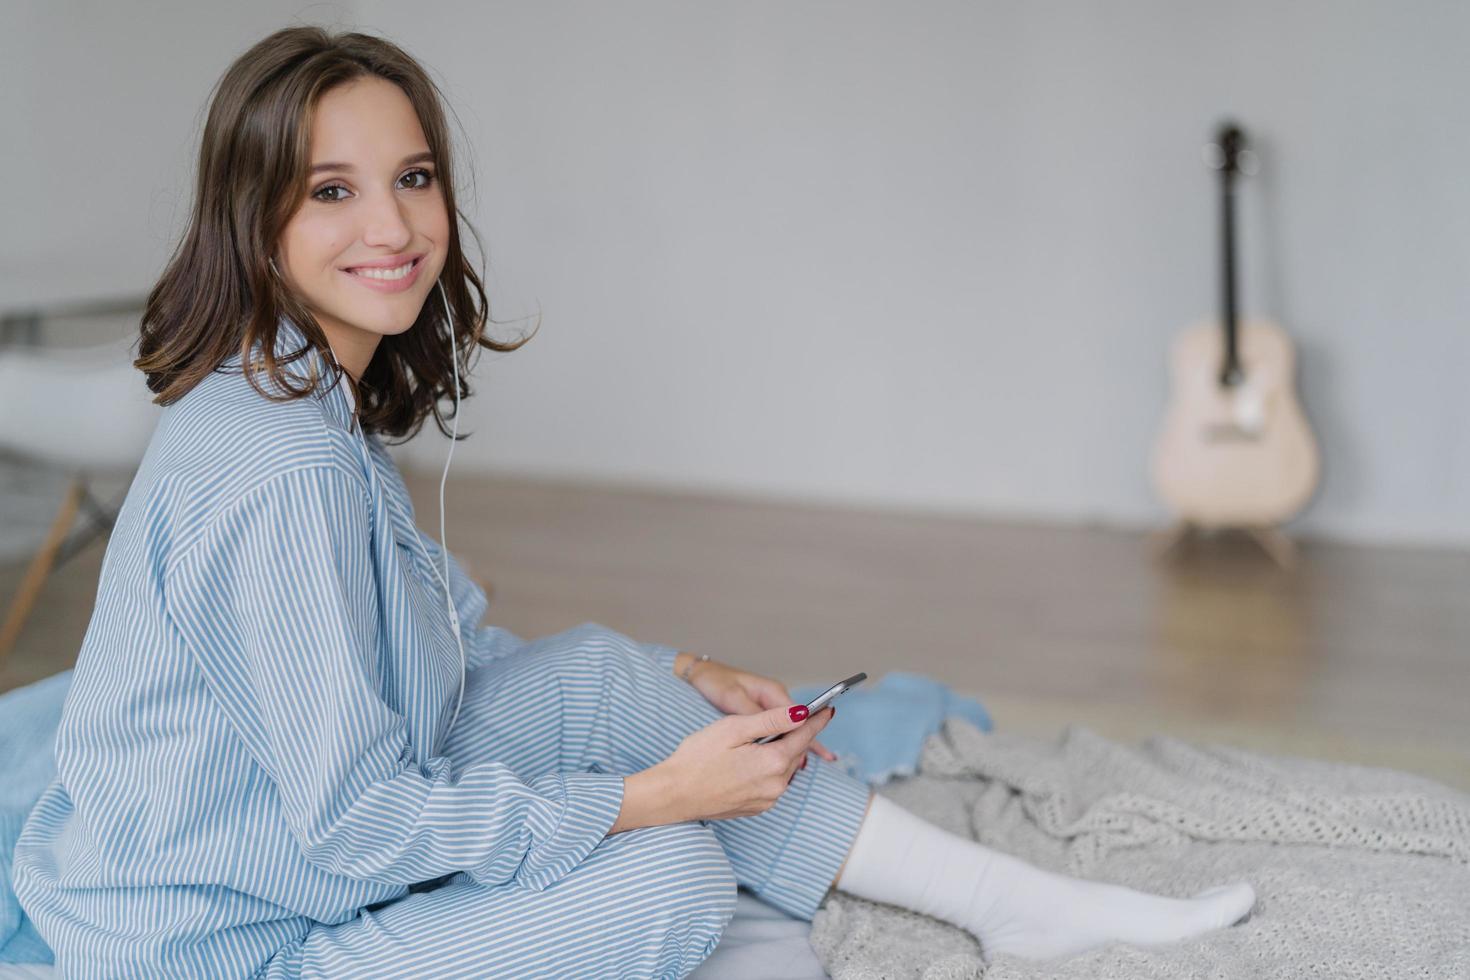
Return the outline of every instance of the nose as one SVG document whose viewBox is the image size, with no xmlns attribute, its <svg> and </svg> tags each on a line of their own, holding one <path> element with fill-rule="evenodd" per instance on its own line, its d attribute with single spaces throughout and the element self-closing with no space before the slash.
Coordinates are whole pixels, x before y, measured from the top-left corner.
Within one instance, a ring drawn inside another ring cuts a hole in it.
<svg viewBox="0 0 1470 980">
<path fill-rule="evenodd" d="M 406 216 L 406 203 L 401 201 L 392 192 L 372 196 L 360 213 L 363 217 L 362 239 L 365 245 L 400 250 L 407 247 L 411 241 L 413 233 Z"/>
</svg>

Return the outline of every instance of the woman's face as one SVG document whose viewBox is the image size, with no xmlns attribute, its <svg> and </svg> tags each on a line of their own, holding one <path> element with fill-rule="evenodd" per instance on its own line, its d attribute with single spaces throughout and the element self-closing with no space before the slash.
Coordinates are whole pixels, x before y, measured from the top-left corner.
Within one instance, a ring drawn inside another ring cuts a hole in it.
<svg viewBox="0 0 1470 980">
<path fill-rule="evenodd" d="M 342 365 L 356 378 L 364 372 L 382 336 L 402 333 L 413 325 L 446 260 L 450 223 L 435 164 L 413 106 L 396 84 L 371 75 L 336 87 L 321 96 L 313 116 L 307 196 L 283 230 L 274 259 L 278 271 L 318 319 Z M 371 278 L 367 273 L 396 277 L 406 271 L 405 278 Z"/>
</svg>

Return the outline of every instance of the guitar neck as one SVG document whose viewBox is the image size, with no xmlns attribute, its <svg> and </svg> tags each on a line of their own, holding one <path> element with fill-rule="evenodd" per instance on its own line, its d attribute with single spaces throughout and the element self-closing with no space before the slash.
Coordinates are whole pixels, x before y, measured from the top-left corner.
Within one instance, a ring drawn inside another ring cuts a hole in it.
<svg viewBox="0 0 1470 980">
<path fill-rule="evenodd" d="M 1237 291 L 1235 253 L 1234 181 L 1238 172 L 1239 157 L 1244 145 L 1244 136 L 1238 127 L 1228 124 L 1221 128 L 1219 136 L 1219 148 L 1221 152 L 1220 185 L 1222 246 L 1221 251 L 1221 289 L 1222 325 L 1224 332 L 1224 356 L 1218 379 L 1221 386 L 1232 386 L 1244 379 L 1238 352 Z"/>
<path fill-rule="evenodd" d="M 1222 170 L 1221 197 L 1221 231 L 1222 235 L 1221 268 L 1221 288 L 1222 322 L 1224 333 L 1224 359 L 1220 373 L 1220 382 L 1225 385 L 1233 384 L 1241 373 L 1238 351 L 1238 334 L 1235 251 L 1234 175 L 1230 167 Z"/>
</svg>

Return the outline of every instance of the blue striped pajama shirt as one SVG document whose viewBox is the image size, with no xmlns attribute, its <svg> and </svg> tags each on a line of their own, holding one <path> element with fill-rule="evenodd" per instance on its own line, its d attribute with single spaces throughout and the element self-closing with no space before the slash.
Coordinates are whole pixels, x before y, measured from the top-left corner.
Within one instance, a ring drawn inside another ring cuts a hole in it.
<svg viewBox="0 0 1470 980">
<path fill-rule="evenodd" d="M 15 850 L 14 889 L 67 977 L 684 977 L 712 951 L 733 911 L 737 883 L 790 914 L 810 920 L 841 864 L 866 809 L 868 787 L 813 755 L 775 806 L 759 816 L 642 828 L 606 836 L 620 809 L 625 776 L 653 765 L 722 713 L 672 673 L 674 647 L 638 642 L 594 622 L 531 641 L 481 622 L 487 598 L 451 557 L 449 578 L 465 637 L 468 677 L 458 723 L 446 732 L 460 684 L 459 653 L 439 583 L 413 541 L 420 534 L 400 473 L 376 436 L 365 456 L 340 386 L 289 402 L 269 402 L 247 384 L 236 355 L 163 413 L 108 544 L 95 603 L 56 739 L 57 775 L 31 813 Z M 280 353 L 301 347 L 305 337 L 287 318 L 276 343 Z M 287 368 L 299 378 L 326 373 L 315 352 Z M 445 553 L 426 535 L 420 541 L 437 564 Z"/>
</svg>

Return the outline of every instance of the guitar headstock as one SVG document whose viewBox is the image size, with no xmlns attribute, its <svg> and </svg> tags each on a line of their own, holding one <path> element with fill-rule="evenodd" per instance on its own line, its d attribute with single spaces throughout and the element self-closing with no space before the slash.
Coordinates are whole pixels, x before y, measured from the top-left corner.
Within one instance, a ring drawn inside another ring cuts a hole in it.
<svg viewBox="0 0 1470 980">
<path fill-rule="evenodd" d="M 1221 171 L 1224 178 L 1228 180 L 1241 172 L 1249 176 L 1257 171 L 1255 153 L 1248 148 L 1243 130 L 1234 122 L 1228 121 L 1221 124 L 1214 142 L 1204 147 L 1204 158 L 1206 165 L 1212 169 Z"/>
</svg>

